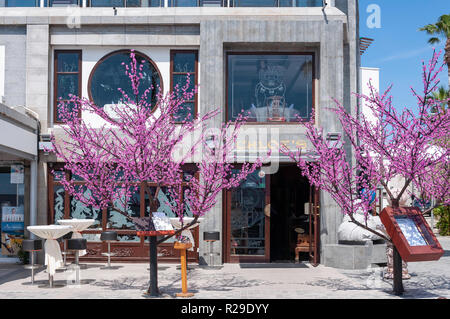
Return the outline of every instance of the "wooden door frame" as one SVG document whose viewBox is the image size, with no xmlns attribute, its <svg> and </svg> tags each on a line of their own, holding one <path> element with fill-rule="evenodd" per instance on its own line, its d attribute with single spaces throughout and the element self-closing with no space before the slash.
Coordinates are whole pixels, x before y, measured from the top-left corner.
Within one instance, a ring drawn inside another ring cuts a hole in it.
<svg viewBox="0 0 450 319">
<path fill-rule="evenodd" d="M 310 185 L 309 208 L 309 232 L 310 236 L 309 259 L 311 264 L 315 267 L 319 265 L 320 261 L 320 189 Z"/>
<path fill-rule="evenodd" d="M 223 202 L 222 200 L 223 208 L 223 227 L 222 231 L 223 237 L 223 243 L 222 247 L 223 251 L 222 255 L 223 257 L 223 263 L 258 263 L 256 262 L 266 263 L 270 262 L 270 215 L 265 214 L 265 237 L 264 241 L 265 255 L 259 256 L 231 255 L 231 194 L 232 190 L 226 190 L 222 192 Z M 265 206 L 264 211 L 268 208 L 270 213 L 270 174 L 265 174 Z"/>
</svg>

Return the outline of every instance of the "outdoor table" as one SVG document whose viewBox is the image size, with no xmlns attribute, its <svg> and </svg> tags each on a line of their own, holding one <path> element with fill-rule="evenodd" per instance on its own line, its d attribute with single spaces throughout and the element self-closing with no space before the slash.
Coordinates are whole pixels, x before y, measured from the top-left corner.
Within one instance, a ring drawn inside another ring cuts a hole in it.
<svg viewBox="0 0 450 319">
<path fill-rule="evenodd" d="M 188 228 L 182 231 L 180 235 L 188 238 L 191 244 L 193 245 L 187 250 L 192 251 L 193 251 L 195 246 L 195 243 L 193 235 L 191 231 L 193 229 L 199 226 L 200 221 L 201 221 L 205 218 L 199 218 L 195 224 Z M 176 230 L 181 228 L 181 223 L 179 219 L 180 218 L 170 218 L 170 223 L 171 221 L 172 225 Z M 194 219 L 193 217 L 184 217 L 183 220 L 184 225 L 187 225 L 191 223 Z"/>
<path fill-rule="evenodd" d="M 72 238 L 74 239 L 83 238 L 81 232 L 85 230 L 95 222 L 95 220 L 93 219 L 64 219 L 56 221 L 61 225 L 73 226 L 73 231 Z M 86 255 L 86 250 L 83 250 L 79 251 L 79 256 L 83 256 Z"/>
<path fill-rule="evenodd" d="M 49 275 L 49 287 L 53 289 L 53 277 L 56 272 L 56 269 L 63 266 L 63 260 L 59 244 L 58 245 L 57 239 L 74 230 L 72 226 L 58 225 L 41 225 L 39 226 L 28 226 L 26 229 L 35 235 L 46 240 L 44 247 L 45 253 L 45 265 L 47 265 L 47 271 Z"/>
</svg>

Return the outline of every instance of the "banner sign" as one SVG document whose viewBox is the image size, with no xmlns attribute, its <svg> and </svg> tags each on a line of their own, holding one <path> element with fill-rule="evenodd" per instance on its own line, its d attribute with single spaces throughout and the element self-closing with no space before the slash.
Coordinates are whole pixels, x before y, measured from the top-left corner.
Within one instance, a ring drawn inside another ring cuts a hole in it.
<svg viewBox="0 0 450 319">
<path fill-rule="evenodd" d="M 3 206 L 2 209 L 2 217 L 1 232 L 12 235 L 23 235 L 24 231 L 24 211 L 23 206 L 16 207 L 12 206 Z"/>
<path fill-rule="evenodd" d="M 23 184 L 24 182 L 24 166 L 22 165 L 11 165 L 10 183 L 13 184 Z"/>
</svg>

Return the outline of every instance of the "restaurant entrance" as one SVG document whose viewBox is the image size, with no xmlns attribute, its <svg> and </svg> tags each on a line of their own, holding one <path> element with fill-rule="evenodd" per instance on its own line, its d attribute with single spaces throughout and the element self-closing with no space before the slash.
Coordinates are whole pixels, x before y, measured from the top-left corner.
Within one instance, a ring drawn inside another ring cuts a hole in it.
<svg viewBox="0 0 450 319">
<path fill-rule="evenodd" d="M 271 183 L 271 229 L 270 227 L 271 234 L 270 238 L 271 242 L 271 262 L 290 261 L 295 261 L 295 251 L 298 235 L 305 235 L 309 234 L 309 213 L 308 208 L 310 188 L 308 181 L 300 174 L 300 170 L 295 165 L 285 165 L 280 167 L 278 172 L 272 176 Z M 308 260 L 308 251 L 303 251 L 299 253 L 300 260 Z"/>
<path fill-rule="evenodd" d="M 264 175 L 258 170 L 251 175 L 236 188 L 225 192 L 224 201 L 224 263 L 304 261 L 308 260 L 315 264 L 319 263 L 319 192 L 314 188 L 310 186 L 306 178 L 302 177 L 298 168 L 292 164 L 281 165 L 277 173 L 270 175 Z"/>
</svg>

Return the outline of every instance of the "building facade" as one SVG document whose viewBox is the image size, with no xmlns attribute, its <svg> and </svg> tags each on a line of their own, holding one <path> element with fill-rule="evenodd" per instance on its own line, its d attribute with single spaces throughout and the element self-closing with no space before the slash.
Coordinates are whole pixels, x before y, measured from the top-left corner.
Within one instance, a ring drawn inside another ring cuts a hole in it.
<svg viewBox="0 0 450 319">
<path fill-rule="evenodd" d="M 3 77 L 3 102 L 10 107 L 24 106 L 39 115 L 41 142 L 52 132 L 57 136 L 62 132 L 57 110 L 59 100 L 73 94 L 88 98 L 105 107 L 118 102 L 117 89 L 125 81 L 117 67 L 126 60 L 132 48 L 145 63 L 146 80 L 168 92 L 189 73 L 200 87 L 195 99 L 186 103 L 186 111 L 194 116 L 219 107 L 223 115 L 215 119 L 217 125 L 224 121 L 233 119 L 241 109 L 252 113 L 247 130 L 272 136 L 263 143 L 271 142 L 309 149 L 303 129 L 292 122 L 299 116 L 308 120 L 314 112 L 316 123 L 330 133 L 341 133 L 339 121 L 327 108 L 333 106 L 333 98 L 341 101 L 353 111 L 358 101 L 350 93 L 359 91 L 359 67 L 358 0 L 311 1 L 307 0 L 231 0 L 226 1 L 186 0 L 145 1 L 115 0 L 66 1 L 62 0 L 12 1 L 0 0 L 0 48 L 4 53 L 0 73 Z M 298 238 L 314 232 L 313 243 L 299 250 L 299 259 L 325 263 L 319 259 L 331 245 L 337 244 L 337 229 L 342 219 L 340 210 L 328 195 L 311 189 L 287 158 L 277 157 L 277 169 L 266 174 L 257 172 L 235 190 L 224 192 L 213 210 L 207 213 L 194 234 L 197 251 L 190 252 L 191 261 L 209 262 L 209 247 L 202 239 L 203 231 L 220 231 L 220 240 L 213 244 L 214 264 L 233 262 L 272 262 L 280 260 L 293 260 Z M 52 224 L 63 218 L 92 218 L 97 221 L 84 235 L 89 240 L 87 260 L 102 260 L 106 245 L 100 242 L 99 235 L 105 228 L 119 231 L 119 241 L 112 246 L 118 261 L 144 261 L 148 256 L 148 244 L 137 236 L 133 226 L 111 210 L 98 211 L 85 207 L 66 194 L 58 180 L 62 178 L 77 178 L 69 175 L 52 174 L 52 170 L 62 164 L 57 159 L 41 150 L 38 155 L 36 221 L 25 218 L 25 224 Z M 170 242 L 159 246 L 160 259 L 164 262 L 177 259 Z M 129 209 L 132 216 L 144 216 L 148 213 L 137 204 Z M 135 194 L 135 203 L 139 203 L 145 195 Z"/>
</svg>

